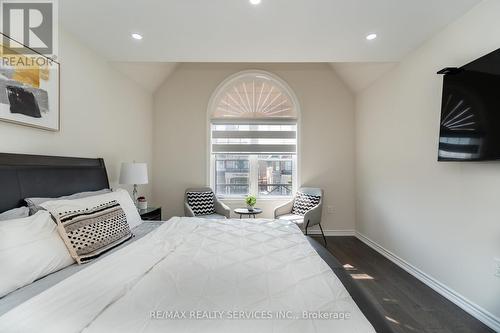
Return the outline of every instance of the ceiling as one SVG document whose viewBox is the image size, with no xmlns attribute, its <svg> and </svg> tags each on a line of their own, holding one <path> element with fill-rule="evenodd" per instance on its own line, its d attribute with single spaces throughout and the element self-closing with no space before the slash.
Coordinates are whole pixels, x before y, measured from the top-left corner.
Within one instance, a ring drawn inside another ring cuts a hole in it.
<svg viewBox="0 0 500 333">
<path fill-rule="evenodd" d="M 154 93 L 160 86 L 175 70 L 180 63 L 156 62 L 109 62 L 113 67 L 150 93 Z M 353 93 L 358 93 L 368 87 L 384 74 L 397 65 L 395 62 L 389 63 L 371 63 L 329 63 L 332 69 Z"/>
<path fill-rule="evenodd" d="M 165 80 L 168 76 L 174 72 L 178 64 L 179 63 L 168 63 L 164 62 L 160 63 L 146 62 L 110 62 L 111 65 L 117 70 L 121 72 L 130 79 L 141 86 L 149 92 L 153 93 Z"/>
<path fill-rule="evenodd" d="M 397 63 L 375 63 L 371 62 L 369 63 L 330 63 L 331 67 L 342 80 L 350 89 L 352 92 L 356 93 L 360 92 L 369 86 L 391 69 L 397 65 Z"/>
<path fill-rule="evenodd" d="M 65 0 L 59 2 L 61 25 L 110 61 L 163 62 L 391 62 L 397 61 L 432 35 L 477 4 L 480 0 L 272 0 L 263 0 L 259 6 L 252 6 L 248 0 Z M 130 38 L 131 32 L 139 32 L 145 37 L 139 41 Z M 372 41 L 366 41 L 365 36 L 374 31 L 379 37 Z"/>
</svg>

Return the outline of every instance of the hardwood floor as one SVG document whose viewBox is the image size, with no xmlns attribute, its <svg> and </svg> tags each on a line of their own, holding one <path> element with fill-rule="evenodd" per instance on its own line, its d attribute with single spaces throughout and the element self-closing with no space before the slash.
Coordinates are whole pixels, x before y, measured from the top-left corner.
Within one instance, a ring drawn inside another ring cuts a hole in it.
<svg viewBox="0 0 500 333">
<path fill-rule="evenodd" d="M 328 249 L 342 265 L 351 265 L 344 267 L 353 278 L 354 284 L 356 284 L 374 305 L 376 310 L 382 314 L 394 332 L 428 332 L 437 333 L 494 332 L 483 324 L 387 259 L 354 237 L 327 237 L 328 243 Z M 322 238 L 314 237 L 319 242 L 323 244 Z"/>
</svg>

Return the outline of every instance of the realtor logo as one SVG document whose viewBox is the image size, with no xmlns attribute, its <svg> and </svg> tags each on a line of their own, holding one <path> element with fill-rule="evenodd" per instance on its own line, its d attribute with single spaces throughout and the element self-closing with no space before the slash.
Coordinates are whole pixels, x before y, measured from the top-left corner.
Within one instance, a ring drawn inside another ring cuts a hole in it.
<svg viewBox="0 0 500 333">
<path fill-rule="evenodd" d="M 3 49 L 3 53 L 15 53 L 28 54 L 39 53 L 50 56 L 55 53 L 54 47 L 55 43 L 55 32 L 54 20 L 57 16 L 55 9 L 56 5 L 54 1 L 43 0 L 37 1 L 31 1 L 1 0 L 1 17 L 2 21 L 1 26 L 3 34 L 12 38 L 7 43 Z"/>
</svg>

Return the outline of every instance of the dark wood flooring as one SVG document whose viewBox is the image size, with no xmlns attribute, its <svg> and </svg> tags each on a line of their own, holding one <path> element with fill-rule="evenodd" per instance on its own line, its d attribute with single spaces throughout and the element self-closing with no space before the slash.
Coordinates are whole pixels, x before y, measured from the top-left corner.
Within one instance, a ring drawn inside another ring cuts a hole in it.
<svg viewBox="0 0 500 333">
<path fill-rule="evenodd" d="M 328 249 L 342 265 L 351 265 L 344 269 L 353 277 L 354 282 L 373 304 L 376 310 L 380 312 L 394 332 L 428 332 L 437 333 L 494 332 L 486 326 L 387 259 L 354 237 L 327 237 L 328 243 Z M 323 244 L 323 239 L 313 236 L 317 241 Z"/>
</svg>

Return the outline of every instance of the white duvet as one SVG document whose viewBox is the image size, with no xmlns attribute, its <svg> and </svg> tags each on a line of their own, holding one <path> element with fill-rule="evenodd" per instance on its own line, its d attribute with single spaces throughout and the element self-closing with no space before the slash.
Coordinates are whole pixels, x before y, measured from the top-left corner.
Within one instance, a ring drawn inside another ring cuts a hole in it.
<svg viewBox="0 0 500 333">
<path fill-rule="evenodd" d="M 342 284 L 326 263 L 322 260 L 294 224 L 269 220 L 208 220 L 176 217 L 165 223 L 155 231 L 59 283 L 0 317 L 0 332 L 239 332 L 374 332 L 373 328 L 356 305 Z"/>
</svg>

